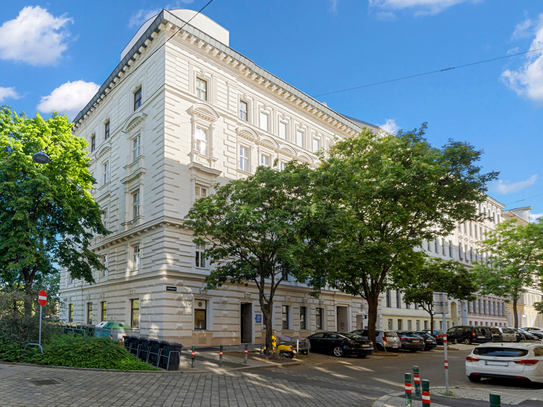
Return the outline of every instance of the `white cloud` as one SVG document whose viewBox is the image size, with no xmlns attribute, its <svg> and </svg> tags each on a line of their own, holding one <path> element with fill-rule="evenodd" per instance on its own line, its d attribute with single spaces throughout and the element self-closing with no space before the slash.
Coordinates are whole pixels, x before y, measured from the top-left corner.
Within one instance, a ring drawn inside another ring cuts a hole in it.
<svg viewBox="0 0 543 407">
<path fill-rule="evenodd" d="M 416 15 L 436 14 L 452 6 L 466 2 L 476 2 L 482 0 L 369 0 L 370 7 L 392 10 L 397 10 L 410 9 L 414 10 Z"/>
<path fill-rule="evenodd" d="M 20 98 L 19 94 L 16 92 L 15 88 L 11 87 L 0 87 L 0 103 L 9 98 L 18 99 Z"/>
<path fill-rule="evenodd" d="M 516 70 L 505 70 L 500 77 L 502 81 L 519 95 L 524 96 L 533 101 L 539 102 L 543 102 L 543 14 L 541 14 L 535 30 L 535 37 L 530 47 L 530 51 L 536 51 L 529 54 L 525 57 L 525 64 Z M 535 26 L 535 23 L 530 24 Z"/>
<path fill-rule="evenodd" d="M 337 6 L 339 2 L 339 0 L 331 0 L 331 10 L 334 14 L 337 10 Z"/>
<path fill-rule="evenodd" d="M 534 214 L 530 213 L 530 223 L 536 223 L 539 219 L 543 217 L 543 213 Z"/>
<path fill-rule="evenodd" d="M 50 95 L 42 97 L 37 109 L 42 112 L 47 113 L 56 111 L 62 114 L 66 114 L 70 120 L 74 118 L 77 113 L 89 102 L 99 89 L 99 85 L 91 82 L 80 81 L 68 82 L 53 90 Z"/>
<path fill-rule="evenodd" d="M 16 19 L 4 22 L 0 28 L 0 38 L 5 39 L 0 42 L 0 59 L 24 62 L 33 65 L 47 65 L 54 64 L 61 56 L 61 55 L 67 48 L 66 40 L 70 35 L 65 26 L 73 20 L 64 16 L 55 17 L 39 6 L 34 7 L 29 6 L 22 9 Z"/>
<path fill-rule="evenodd" d="M 131 16 L 129 20 L 129 27 L 140 26 L 149 19 L 161 12 L 163 8 L 166 10 L 178 8 L 182 8 L 183 3 L 185 5 L 190 4 L 194 2 L 194 0 L 178 0 L 173 4 L 167 4 L 162 8 L 152 9 L 141 9 L 136 13 Z M 340 0 L 332 0 L 333 4 Z"/>
<path fill-rule="evenodd" d="M 507 181 L 499 180 L 492 186 L 492 189 L 497 192 L 505 195 L 513 192 L 517 192 L 523 189 L 532 185 L 536 182 L 537 178 L 536 173 L 526 180 L 514 183 L 511 183 Z"/>
<path fill-rule="evenodd" d="M 513 33 L 511 38 L 512 40 L 530 37 L 533 33 L 532 27 L 534 26 L 536 22 L 530 18 L 526 18 L 524 21 L 516 25 Z"/>
<path fill-rule="evenodd" d="M 400 127 L 396 124 L 395 119 L 387 119 L 385 124 L 378 126 L 383 130 L 391 134 L 395 134 L 399 129 L 400 131 Z"/>
</svg>

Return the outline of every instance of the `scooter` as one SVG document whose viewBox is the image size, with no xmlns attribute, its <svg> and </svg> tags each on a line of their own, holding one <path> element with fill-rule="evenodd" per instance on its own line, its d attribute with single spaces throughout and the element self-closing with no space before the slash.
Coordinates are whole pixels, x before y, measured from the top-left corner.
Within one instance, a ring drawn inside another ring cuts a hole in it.
<svg viewBox="0 0 543 407">
<path fill-rule="evenodd" d="M 272 336 L 272 347 L 274 354 L 276 354 L 280 357 L 284 358 L 288 358 L 292 359 L 294 357 L 295 351 L 294 347 L 293 347 L 289 345 L 279 343 L 279 346 L 277 343 L 277 338 L 274 336 Z M 266 348 L 264 345 L 263 352 L 264 350 L 265 352 Z"/>
</svg>

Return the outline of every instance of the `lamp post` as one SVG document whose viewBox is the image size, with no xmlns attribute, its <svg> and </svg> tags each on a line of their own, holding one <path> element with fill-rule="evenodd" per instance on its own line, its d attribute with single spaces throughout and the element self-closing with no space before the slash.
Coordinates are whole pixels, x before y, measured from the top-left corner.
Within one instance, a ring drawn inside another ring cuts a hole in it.
<svg viewBox="0 0 543 407">
<path fill-rule="evenodd" d="M 46 153 L 42 152 L 36 152 L 32 157 L 32 158 L 35 163 L 42 164 L 47 164 L 51 162 L 51 159 Z"/>
</svg>

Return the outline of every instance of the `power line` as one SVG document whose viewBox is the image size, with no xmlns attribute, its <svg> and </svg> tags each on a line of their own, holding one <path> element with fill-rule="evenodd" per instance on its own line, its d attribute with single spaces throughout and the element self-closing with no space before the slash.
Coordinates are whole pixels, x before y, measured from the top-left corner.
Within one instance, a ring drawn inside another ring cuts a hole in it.
<svg viewBox="0 0 543 407">
<path fill-rule="evenodd" d="M 511 204 L 520 202 L 530 199 L 541 196 L 543 196 L 543 194 L 539 194 L 534 196 L 529 197 L 519 200 L 505 204 L 505 205 L 509 205 Z"/>
<path fill-rule="evenodd" d="M 402 77 L 368 84 L 339 90 L 320 94 L 314 96 L 317 97 L 340 93 L 374 86 L 409 79 L 417 77 L 429 75 L 467 67 L 490 62 L 503 59 L 511 58 L 517 56 L 539 51 L 543 51 L 543 48 L 538 48 L 540 49 L 531 50 L 514 54 L 470 63 L 447 68 Z"/>
</svg>

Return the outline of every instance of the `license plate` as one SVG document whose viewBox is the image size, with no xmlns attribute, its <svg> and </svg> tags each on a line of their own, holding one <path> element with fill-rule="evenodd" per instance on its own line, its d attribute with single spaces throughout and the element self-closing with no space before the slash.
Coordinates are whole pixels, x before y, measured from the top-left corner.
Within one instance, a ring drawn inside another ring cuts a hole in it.
<svg viewBox="0 0 543 407">
<path fill-rule="evenodd" d="M 363 347 L 361 348 L 368 348 L 371 346 L 367 344 L 365 344 L 361 346 Z"/>
<path fill-rule="evenodd" d="M 478 338 L 481 338 L 479 339 L 484 338 L 486 337 L 483 335 L 479 335 Z"/>
<path fill-rule="evenodd" d="M 415 343 L 419 343 L 419 340 L 414 340 L 411 342 Z"/>
<path fill-rule="evenodd" d="M 485 365 L 498 366 L 508 366 L 508 362 L 494 361 L 485 361 Z"/>
<path fill-rule="evenodd" d="M 398 346 L 396 345 L 394 345 L 393 348 L 398 348 Z"/>
</svg>

